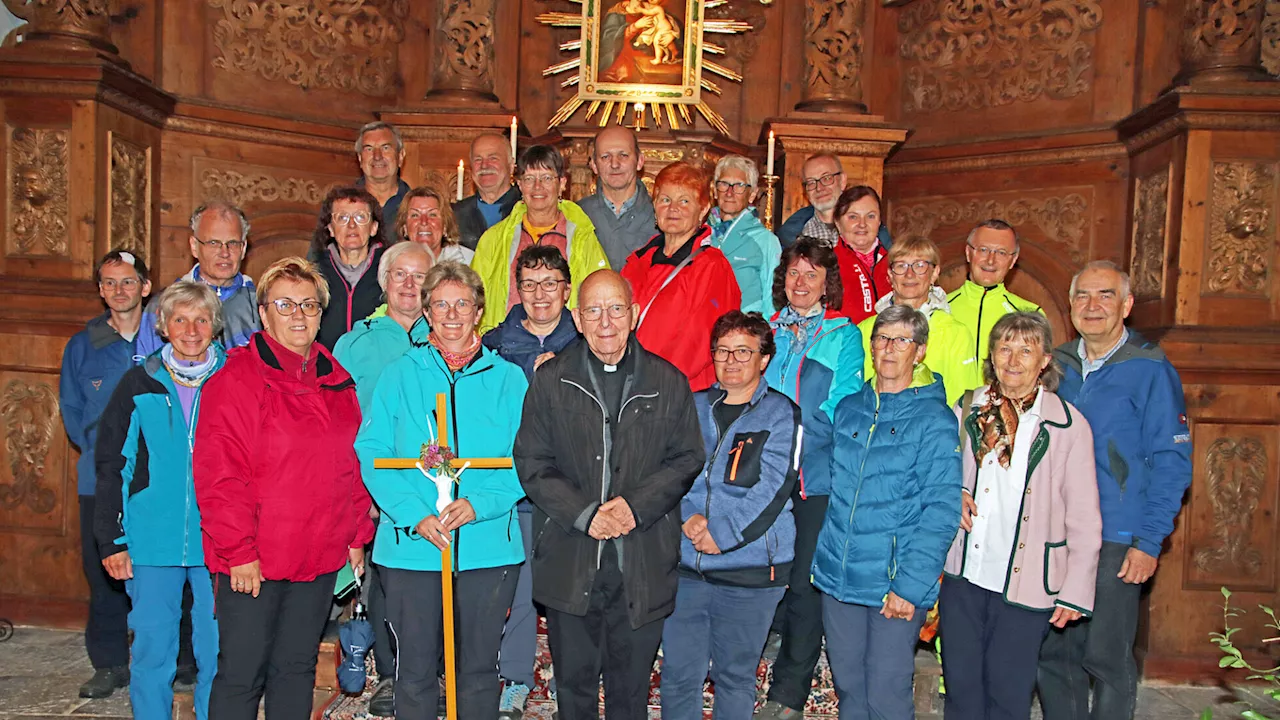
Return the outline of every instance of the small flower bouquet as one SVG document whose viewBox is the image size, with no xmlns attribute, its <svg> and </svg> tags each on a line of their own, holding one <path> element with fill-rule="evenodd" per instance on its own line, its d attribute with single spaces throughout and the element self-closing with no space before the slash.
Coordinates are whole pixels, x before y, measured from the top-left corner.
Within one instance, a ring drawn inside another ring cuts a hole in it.
<svg viewBox="0 0 1280 720">
<path fill-rule="evenodd" d="M 420 454 L 420 461 L 422 466 L 438 473 L 453 475 L 452 461 L 456 456 L 448 446 L 439 445 L 435 440 L 431 442 L 422 444 Z"/>
<path fill-rule="evenodd" d="M 469 466 L 468 462 L 460 468 L 454 468 L 452 463 L 457 455 L 446 445 L 441 444 L 434 438 L 430 441 L 421 445 L 420 458 L 417 467 L 424 476 L 435 484 L 437 492 L 437 512 L 444 512 L 444 508 L 453 500 L 454 487 L 459 481 L 461 475 Z"/>
</svg>

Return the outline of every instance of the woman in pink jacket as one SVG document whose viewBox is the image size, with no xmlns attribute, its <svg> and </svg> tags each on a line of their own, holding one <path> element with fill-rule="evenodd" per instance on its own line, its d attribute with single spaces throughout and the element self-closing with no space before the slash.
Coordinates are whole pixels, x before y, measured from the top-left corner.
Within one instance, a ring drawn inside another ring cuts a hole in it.
<svg viewBox="0 0 1280 720">
<path fill-rule="evenodd" d="M 939 600 L 943 668 L 947 686 L 945 713 L 948 720 L 975 720 L 1029 718 L 1040 647 L 1051 625 L 1060 628 L 1089 614 L 1093 605 L 1102 526 L 1095 472 L 1092 433 L 1082 413 L 1054 393 L 1062 373 L 1051 360 L 1052 330 L 1043 315 L 1018 311 L 1004 316 L 993 326 L 984 373 L 988 385 L 977 390 L 957 408 L 962 430 L 964 485 L 962 523 L 947 557 Z"/>
</svg>

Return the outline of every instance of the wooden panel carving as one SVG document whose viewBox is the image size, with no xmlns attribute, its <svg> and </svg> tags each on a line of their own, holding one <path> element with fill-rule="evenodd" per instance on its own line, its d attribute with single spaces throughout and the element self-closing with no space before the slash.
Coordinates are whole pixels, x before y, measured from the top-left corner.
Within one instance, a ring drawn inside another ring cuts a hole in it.
<svg viewBox="0 0 1280 720">
<path fill-rule="evenodd" d="M 899 55 L 905 62 L 903 77 L 903 107 L 905 112 L 974 109 L 1034 101 L 1044 97 L 1059 99 L 1072 98 L 1089 90 L 1092 78 L 1095 35 L 1103 20 L 1101 0 L 1025 0 L 1001 3 L 978 0 L 920 0 L 904 8 L 899 19 Z"/>
<path fill-rule="evenodd" d="M 44 486 L 45 463 L 58 421 L 58 402 L 56 394 L 49 384 L 41 382 L 29 383 L 19 379 L 9 381 L 0 397 L 0 414 L 4 419 L 5 445 L 12 477 L 10 483 L 0 483 L 0 505 L 9 510 L 23 506 L 38 515 L 48 514 L 55 508 L 57 497 L 55 491 Z"/>
<path fill-rule="evenodd" d="M 110 166 L 108 181 L 109 202 L 108 207 L 109 247 L 113 250 L 128 250 L 139 254 L 143 257 L 150 257 L 151 219 L 151 150 L 123 139 L 109 132 Z"/>
<path fill-rule="evenodd" d="M 394 93 L 396 85 L 398 45 L 404 40 L 409 0 L 209 0 L 210 6 L 225 11 L 213 30 L 214 42 L 220 54 L 213 61 L 214 67 L 242 74 L 256 74 L 268 80 L 281 80 L 301 88 L 329 88 L 354 91 L 377 98 Z"/>
<path fill-rule="evenodd" d="M 1223 574 L 1241 573 L 1248 577 L 1254 577 L 1260 572 L 1262 553 L 1250 544 L 1250 532 L 1253 514 L 1256 510 L 1265 485 L 1268 459 L 1264 446 L 1257 437 L 1238 438 L 1220 437 L 1205 452 L 1207 473 L 1207 495 L 1213 511 L 1213 545 L 1201 548 L 1193 554 L 1195 566 L 1200 572 Z"/>
<path fill-rule="evenodd" d="M 1135 189 L 1133 232 L 1130 269 L 1133 293 L 1138 298 L 1160 298 L 1164 290 L 1165 256 L 1166 247 L 1165 236 L 1167 224 L 1170 167 L 1166 166 L 1158 171 L 1137 179 Z"/>
<path fill-rule="evenodd" d="M 865 0 L 806 0 L 805 33 L 806 86 L 804 96 L 806 100 L 819 99 L 860 102 L 862 97 L 861 71 L 863 58 L 863 41 L 862 32 L 865 14 Z"/>
<path fill-rule="evenodd" d="M 1266 0 L 1265 12 L 1261 31 L 1262 35 L 1261 57 L 1263 66 L 1271 76 L 1280 76 L 1280 0 Z"/>
<path fill-rule="evenodd" d="M 492 74 L 495 0 L 440 0 L 437 12 L 437 31 L 433 67 L 433 90 L 457 89 L 491 93 L 493 89 L 493 78 Z"/>
<path fill-rule="evenodd" d="M 1275 186 L 1276 168 L 1274 164 L 1244 161 L 1214 162 L 1212 175 L 1208 234 L 1209 238 L 1208 271 L 1204 276 L 1209 294 L 1265 295 L 1273 252 L 1274 227 L 1270 220 L 1275 211 Z"/>
<path fill-rule="evenodd" d="M 892 207 L 890 224 L 895 236 L 923 235 L 931 236 L 936 229 L 960 226 L 965 234 L 976 223 L 989 218 L 1001 218 L 1015 227 L 1034 225 L 1053 243 L 1061 245 L 1073 262 L 1082 262 L 1088 250 L 1087 234 L 1090 222 L 1092 189 L 1083 188 L 1078 192 L 1071 192 L 1060 196 L 1022 197 L 1014 193 L 998 193 L 991 197 L 914 199 Z"/>
<path fill-rule="evenodd" d="M 9 254 L 66 256 L 68 252 L 68 229 L 69 215 L 68 192 L 69 161 L 68 150 L 68 131 L 64 129 L 10 127 L 8 167 L 10 189 L 8 211 L 9 224 L 6 250 Z"/>
<path fill-rule="evenodd" d="M 1182 45 L 1184 69 L 1191 71 L 1237 63 L 1248 64 L 1256 61 L 1260 35 L 1260 26 L 1263 21 L 1265 0 L 1195 0 L 1186 4 Z"/>
<path fill-rule="evenodd" d="M 329 188 L 343 181 L 335 177 L 325 184 L 309 178 L 287 176 L 274 169 L 241 164 L 209 166 L 197 162 L 195 169 L 195 187 L 199 188 L 200 199 L 221 199 L 243 208 L 257 204 L 294 204 L 318 208 Z"/>
</svg>

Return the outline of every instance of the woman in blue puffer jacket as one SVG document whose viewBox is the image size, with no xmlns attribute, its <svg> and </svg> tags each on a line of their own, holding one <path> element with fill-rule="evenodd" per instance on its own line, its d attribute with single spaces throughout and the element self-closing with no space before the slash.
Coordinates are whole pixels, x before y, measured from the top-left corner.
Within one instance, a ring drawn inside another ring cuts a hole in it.
<svg viewBox="0 0 1280 720">
<path fill-rule="evenodd" d="M 872 716 L 892 720 L 914 718 L 912 689 L 915 644 L 926 613 L 936 598 L 945 557 L 960 521 L 962 469 L 957 419 L 946 403 L 942 381 L 922 364 L 929 335 L 928 319 L 908 306 L 895 306 L 878 315 L 873 326 L 871 343 L 876 379 L 839 403 L 833 419 L 835 439 L 831 467 L 833 482 L 826 519 L 819 535 L 812 572 L 813 583 L 822 593 L 827 652 L 837 693 L 841 718 Z"/>
</svg>

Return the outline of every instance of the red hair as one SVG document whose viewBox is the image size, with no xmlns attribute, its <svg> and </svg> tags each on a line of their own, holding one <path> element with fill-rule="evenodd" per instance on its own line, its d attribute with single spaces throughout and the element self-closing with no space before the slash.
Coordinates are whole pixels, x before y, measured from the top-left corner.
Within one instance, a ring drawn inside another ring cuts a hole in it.
<svg viewBox="0 0 1280 720">
<path fill-rule="evenodd" d="M 684 161 L 680 161 L 667 166 L 661 170 L 655 178 L 654 187 L 654 197 L 658 195 L 662 187 L 668 184 L 684 188 L 695 193 L 700 205 L 706 206 L 711 204 L 710 182 L 707 174 L 701 167 Z"/>
</svg>

